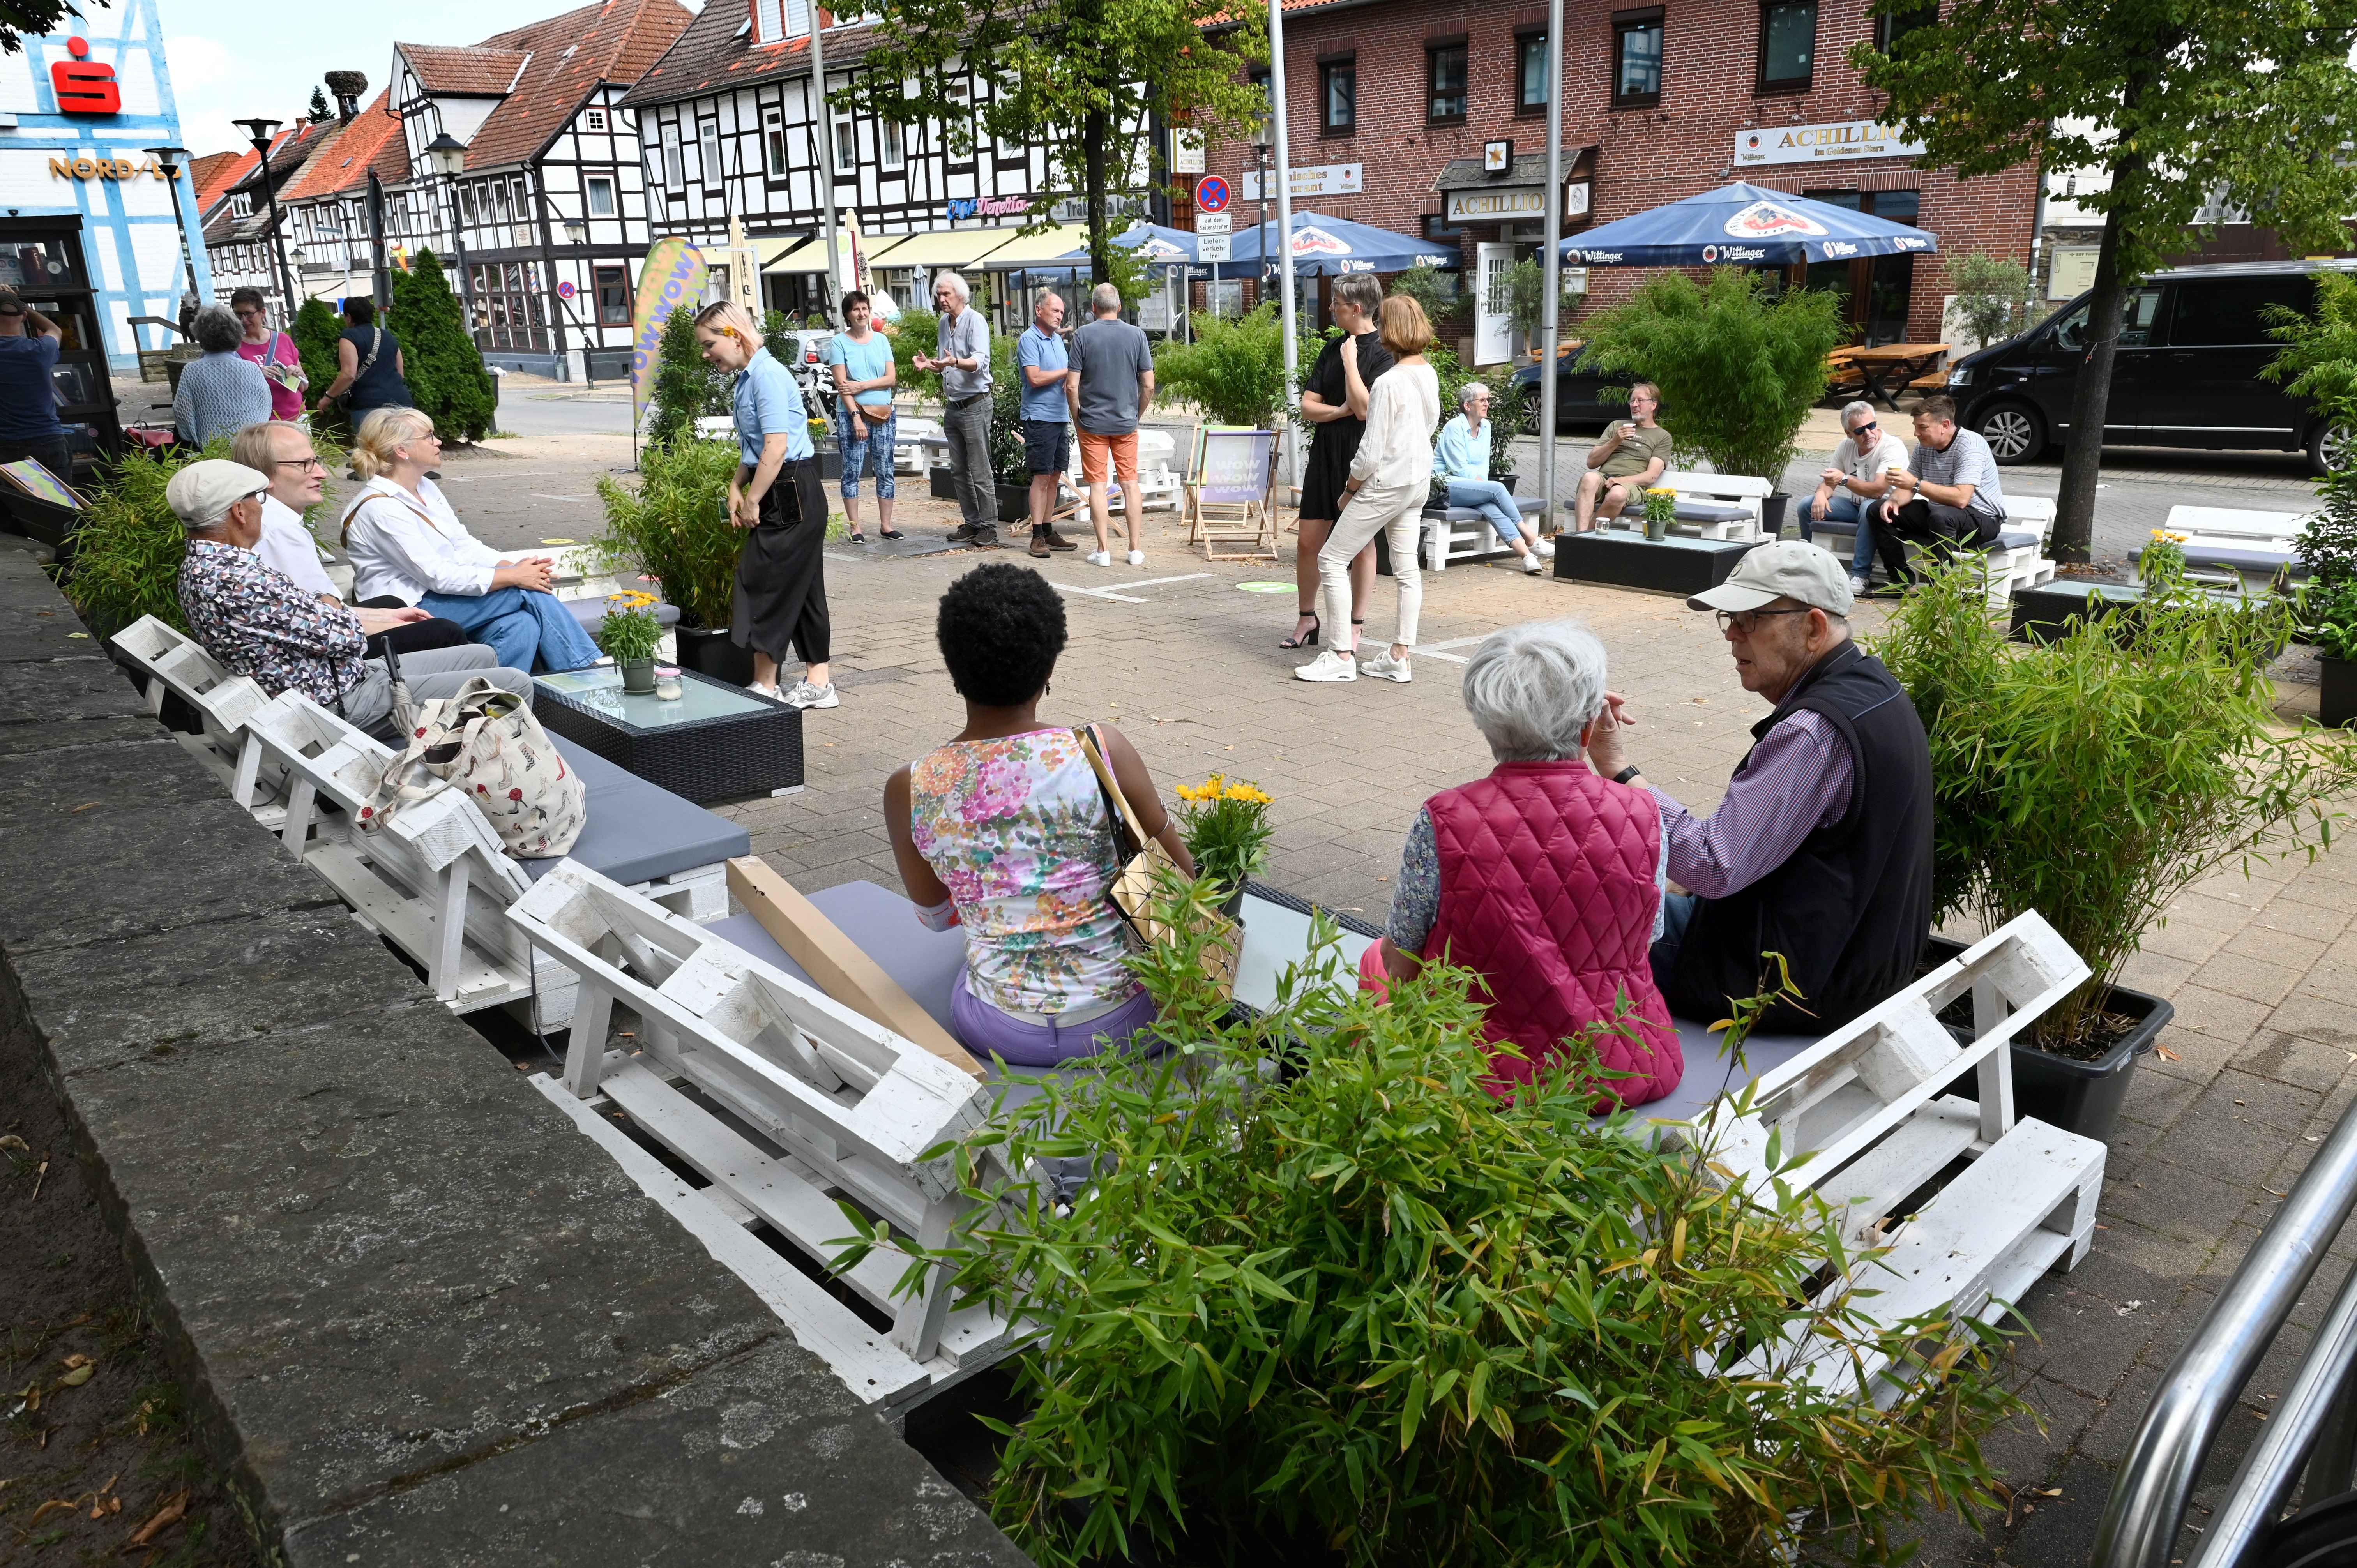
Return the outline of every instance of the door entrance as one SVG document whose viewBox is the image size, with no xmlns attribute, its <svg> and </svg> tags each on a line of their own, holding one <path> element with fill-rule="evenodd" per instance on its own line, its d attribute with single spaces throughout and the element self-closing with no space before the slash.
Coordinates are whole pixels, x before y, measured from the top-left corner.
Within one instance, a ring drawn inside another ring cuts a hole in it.
<svg viewBox="0 0 2357 1568">
<path fill-rule="evenodd" d="M 1512 315 L 1511 275 L 1517 246 L 1503 243 L 1481 243 L 1476 246 L 1478 289 L 1475 316 L 1475 364 L 1492 365 L 1506 363 L 1512 356 L 1513 322 Z"/>
</svg>

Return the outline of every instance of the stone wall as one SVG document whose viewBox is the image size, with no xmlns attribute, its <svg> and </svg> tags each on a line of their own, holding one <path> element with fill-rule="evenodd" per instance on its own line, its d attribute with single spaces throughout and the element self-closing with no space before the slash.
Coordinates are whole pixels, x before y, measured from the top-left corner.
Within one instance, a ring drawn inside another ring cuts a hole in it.
<svg viewBox="0 0 2357 1568">
<path fill-rule="evenodd" d="M 82 1167 L 168 1340 L 197 1420 L 266 1560 L 293 1564 L 1022 1564 L 1024 1557 L 794 1340 L 772 1314 L 553 1110 L 495 1050 L 447 1011 L 167 735 L 27 555 L 0 550 L 0 1087 L 59 1097 Z"/>
</svg>

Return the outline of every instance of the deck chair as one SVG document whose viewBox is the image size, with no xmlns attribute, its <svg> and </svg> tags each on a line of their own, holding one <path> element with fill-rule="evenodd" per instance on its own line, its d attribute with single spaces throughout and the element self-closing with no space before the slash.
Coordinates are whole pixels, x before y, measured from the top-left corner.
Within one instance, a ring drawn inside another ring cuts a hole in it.
<svg viewBox="0 0 2357 1568">
<path fill-rule="evenodd" d="M 1277 432 L 1263 428 L 1206 426 L 1199 434 L 1192 478 L 1186 482 L 1183 512 L 1189 545 L 1202 544 L 1207 559 L 1275 558 L 1277 553 L 1278 523 L 1273 495 Z M 1241 545 L 1244 547 L 1222 553 L 1222 545 Z"/>
<path fill-rule="evenodd" d="M 266 827 L 278 827 L 285 815 L 278 798 L 284 775 L 274 770 L 261 779 L 247 777 L 242 795 L 234 781 L 248 720 L 270 700 L 260 686 L 249 678 L 231 674 L 194 639 L 151 615 L 144 616 L 110 639 L 116 655 L 144 677 L 149 712 L 160 715 L 167 693 L 176 695 L 198 715 L 203 733 L 175 736 L 183 747 Z"/>
</svg>

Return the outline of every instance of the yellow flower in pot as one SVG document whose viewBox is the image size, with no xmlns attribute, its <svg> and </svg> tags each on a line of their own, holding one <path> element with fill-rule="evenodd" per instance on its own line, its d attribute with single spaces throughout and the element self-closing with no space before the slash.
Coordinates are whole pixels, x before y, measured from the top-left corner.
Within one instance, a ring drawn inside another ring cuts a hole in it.
<svg viewBox="0 0 2357 1568">
<path fill-rule="evenodd" d="M 1671 487 L 1650 487 L 1645 490 L 1643 499 L 1643 517 L 1645 538 L 1657 541 L 1665 539 L 1668 526 L 1674 519 L 1677 491 Z"/>
<path fill-rule="evenodd" d="M 649 695 L 654 692 L 653 664 L 662 631 L 652 607 L 657 602 L 652 595 L 634 591 L 608 596 L 606 615 L 595 639 L 603 652 L 613 658 L 622 672 L 624 692 Z"/>
</svg>

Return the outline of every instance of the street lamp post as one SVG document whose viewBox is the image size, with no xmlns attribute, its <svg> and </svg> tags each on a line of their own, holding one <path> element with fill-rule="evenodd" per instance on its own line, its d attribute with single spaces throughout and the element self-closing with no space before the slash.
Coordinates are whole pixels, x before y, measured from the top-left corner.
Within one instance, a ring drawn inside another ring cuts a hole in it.
<svg viewBox="0 0 2357 1568">
<path fill-rule="evenodd" d="M 470 269 L 467 260 L 456 180 L 465 168 L 466 146 L 444 130 L 425 149 L 433 169 L 444 177 L 453 224 L 453 243 L 458 265 L 466 329 L 470 341 L 474 341 L 476 313 Z"/>
<path fill-rule="evenodd" d="M 263 117 L 252 117 L 232 122 L 245 130 L 259 156 L 259 171 L 264 188 L 270 218 L 272 252 L 277 262 L 285 304 L 283 307 L 290 318 L 296 306 L 296 295 L 283 244 L 280 212 L 275 199 L 275 189 L 269 165 L 272 137 L 281 123 Z"/>
<path fill-rule="evenodd" d="M 193 262 L 194 242 L 188 232 L 184 209 L 179 199 L 178 187 L 180 171 L 177 160 L 188 157 L 190 150 L 177 146 L 160 146 L 145 149 L 156 161 L 167 186 L 167 196 L 173 205 L 176 226 L 180 234 L 188 295 L 201 306 L 204 302 L 199 295 Z"/>
</svg>

